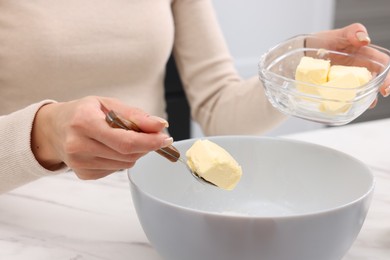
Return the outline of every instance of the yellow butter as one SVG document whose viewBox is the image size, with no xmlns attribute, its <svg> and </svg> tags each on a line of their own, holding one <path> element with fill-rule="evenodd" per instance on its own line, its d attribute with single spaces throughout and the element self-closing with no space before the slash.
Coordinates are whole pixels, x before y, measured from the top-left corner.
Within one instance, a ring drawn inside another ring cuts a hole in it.
<svg viewBox="0 0 390 260">
<path fill-rule="evenodd" d="M 322 85 L 328 81 L 328 74 L 330 66 L 330 60 L 317 59 L 305 56 L 301 58 L 300 62 L 296 69 L 295 78 L 297 81 L 306 82 L 312 84 Z M 302 92 L 307 94 L 316 95 L 318 94 L 317 88 L 312 86 L 301 83 L 297 85 L 297 89 Z"/>
<path fill-rule="evenodd" d="M 370 81 L 372 77 L 371 73 L 367 68 L 363 67 L 352 66 L 332 65 L 329 71 L 328 80 L 329 81 L 331 81 L 337 79 L 337 78 L 345 76 L 345 74 L 351 73 L 357 78 L 359 82 L 359 86 L 363 85 Z"/>
<path fill-rule="evenodd" d="M 315 87 L 299 83 L 297 89 L 302 92 L 308 94 L 317 95 L 324 99 L 319 106 L 320 111 L 328 113 L 343 113 L 348 111 L 351 106 L 350 102 L 356 97 L 356 88 L 367 83 L 373 77 L 367 68 L 354 66 L 330 65 L 330 61 L 321 59 L 317 59 L 309 57 L 302 57 L 296 71 L 295 79 L 299 81 L 320 85 L 325 87 Z"/>
<path fill-rule="evenodd" d="M 353 100 L 356 96 L 356 88 L 360 86 L 359 79 L 352 73 L 345 73 L 347 74 L 340 75 L 324 84 L 323 83 L 324 88 L 320 88 L 319 91 L 320 96 L 326 100 L 321 102 L 319 109 L 324 112 L 333 113 L 343 113 L 349 110 L 351 106 L 349 102 Z"/>
<path fill-rule="evenodd" d="M 210 182 L 223 189 L 230 190 L 234 189 L 238 183 L 242 175 L 242 170 L 240 165 L 236 161 L 228 152 L 218 145 L 208 140 L 198 140 L 186 151 L 187 162 L 188 166 L 200 176 Z"/>
</svg>

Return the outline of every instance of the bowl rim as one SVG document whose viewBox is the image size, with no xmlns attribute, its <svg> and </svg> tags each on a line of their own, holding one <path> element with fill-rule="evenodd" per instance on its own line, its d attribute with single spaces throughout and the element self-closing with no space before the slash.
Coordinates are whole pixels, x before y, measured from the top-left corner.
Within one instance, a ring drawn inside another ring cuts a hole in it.
<svg viewBox="0 0 390 260">
<path fill-rule="evenodd" d="M 126 172 L 130 185 L 130 189 L 136 188 L 139 192 L 150 199 L 158 202 L 172 208 L 194 214 L 217 216 L 222 216 L 228 218 L 235 218 L 264 219 L 293 219 L 305 217 L 311 217 L 328 214 L 332 212 L 336 212 L 353 206 L 366 198 L 370 199 L 370 202 L 376 185 L 376 180 L 370 168 L 362 161 L 346 153 L 333 148 L 305 141 L 292 139 L 283 137 L 254 136 L 244 135 L 225 135 L 223 136 L 213 136 L 203 137 L 213 140 L 232 138 L 240 138 L 261 140 L 278 141 L 293 143 L 300 145 L 310 146 L 315 148 L 337 153 L 341 156 L 343 156 L 361 165 L 366 170 L 369 175 L 371 182 L 366 192 L 347 203 L 337 206 L 321 210 L 312 211 L 303 213 L 297 213 L 286 215 L 269 215 L 265 216 L 255 215 L 249 215 L 231 214 L 224 212 L 215 212 L 204 210 L 202 210 L 175 204 L 166 200 L 157 197 L 143 190 L 133 179 L 131 175 L 131 168 Z M 191 138 L 175 142 L 176 146 L 184 143 L 193 142 L 200 138 Z M 133 197 L 133 192 L 131 192 L 131 193 Z"/>
</svg>

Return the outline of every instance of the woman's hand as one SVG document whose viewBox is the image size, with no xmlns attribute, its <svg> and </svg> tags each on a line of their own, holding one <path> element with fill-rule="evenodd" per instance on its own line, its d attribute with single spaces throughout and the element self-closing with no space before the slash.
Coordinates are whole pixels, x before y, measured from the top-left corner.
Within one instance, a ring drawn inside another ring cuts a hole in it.
<svg viewBox="0 0 390 260">
<path fill-rule="evenodd" d="M 358 23 L 355 23 L 339 29 L 319 32 L 315 35 L 319 36 L 327 41 L 329 49 L 339 51 L 351 50 L 352 49 L 356 52 L 364 52 L 364 55 L 369 55 L 377 60 L 383 61 L 384 64 L 389 62 L 388 56 L 382 53 L 371 48 L 359 48 L 367 45 L 371 42 L 366 29 L 363 25 Z M 385 97 L 390 96 L 390 74 L 388 74 L 383 84 L 380 88 L 380 93 Z M 315 45 L 315 43 L 306 42 L 307 46 L 311 46 Z M 366 66 L 363 64 L 355 64 L 351 63 L 351 65 L 357 65 Z"/>
<path fill-rule="evenodd" d="M 75 101 L 49 104 L 42 107 L 37 114 L 33 126 L 31 147 L 36 158 L 43 167 L 52 170 L 58 169 L 65 164 L 73 170 L 80 179 L 98 179 L 118 170 L 132 167 L 139 158 L 147 153 L 170 145 L 174 140 L 166 134 L 162 132 L 168 125 L 167 121 L 158 117 L 151 116 L 139 109 L 129 107 L 114 99 L 99 97 L 88 97 Z M 136 123 L 144 133 L 111 128 L 105 120 L 105 114 L 107 109 L 115 110 L 124 117 Z"/>
</svg>

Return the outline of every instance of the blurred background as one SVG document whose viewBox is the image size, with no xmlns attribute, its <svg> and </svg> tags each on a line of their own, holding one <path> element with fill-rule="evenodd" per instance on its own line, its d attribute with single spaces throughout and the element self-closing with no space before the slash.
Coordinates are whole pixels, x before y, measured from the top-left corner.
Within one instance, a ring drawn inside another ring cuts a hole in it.
<svg viewBox="0 0 390 260">
<path fill-rule="evenodd" d="M 261 55 L 275 44 L 297 34 L 316 32 L 322 30 L 341 27 L 356 22 L 364 24 L 368 29 L 372 43 L 390 49 L 390 0 L 294 0 L 275 0 L 271 1 L 259 0 L 247 0 L 243 1 L 229 0 L 212 0 L 222 29 L 234 59 L 236 67 L 241 76 L 245 78 L 257 75 L 257 64 Z M 189 119 L 189 110 L 172 60 L 168 66 L 168 71 L 166 79 L 166 93 L 171 134 L 177 140 L 185 139 L 191 137 L 199 137 L 204 136 L 198 125 Z M 273 136 L 323 128 L 323 125 L 295 118 L 290 118 L 279 127 L 265 135 Z M 352 123 L 390 117 L 390 100 L 380 98 L 377 107 L 366 112 Z"/>
</svg>

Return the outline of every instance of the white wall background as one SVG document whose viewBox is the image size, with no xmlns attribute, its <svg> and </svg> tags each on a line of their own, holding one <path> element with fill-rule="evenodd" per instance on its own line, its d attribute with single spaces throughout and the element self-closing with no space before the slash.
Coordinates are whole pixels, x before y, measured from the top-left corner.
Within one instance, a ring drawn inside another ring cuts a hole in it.
<svg viewBox="0 0 390 260">
<path fill-rule="evenodd" d="M 257 64 L 261 55 L 271 47 L 279 42 L 297 34 L 310 33 L 332 28 L 334 17 L 334 0 L 273 0 L 269 1 L 263 0 L 212 0 L 222 29 L 234 60 L 238 71 L 242 77 L 246 78 L 257 74 Z M 322 125 L 295 118 L 290 118 L 284 124 L 267 134 L 271 136 L 315 129 L 323 127 Z M 199 137 L 203 135 L 197 124 L 193 123 L 192 132 L 192 137 Z"/>
</svg>

